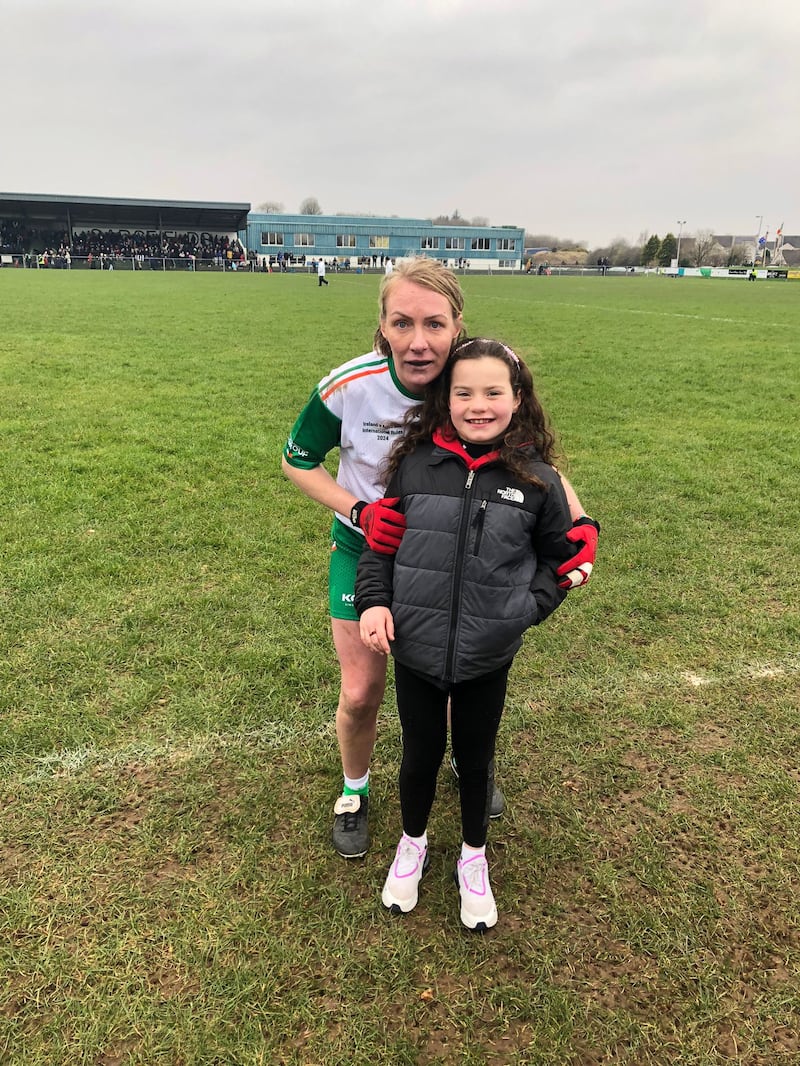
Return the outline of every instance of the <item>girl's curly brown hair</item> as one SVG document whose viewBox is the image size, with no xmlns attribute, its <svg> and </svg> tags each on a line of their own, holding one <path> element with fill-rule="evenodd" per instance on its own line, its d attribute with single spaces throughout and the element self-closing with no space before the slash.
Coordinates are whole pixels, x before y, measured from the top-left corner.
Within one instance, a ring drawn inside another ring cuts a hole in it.
<svg viewBox="0 0 800 1066">
<path fill-rule="evenodd" d="M 505 364 L 509 372 L 512 388 L 520 403 L 498 448 L 500 460 L 507 469 L 522 481 L 543 487 L 543 483 L 529 470 L 530 448 L 545 462 L 553 466 L 558 456 L 555 434 L 536 394 L 530 369 L 513 351 L 500 341 L 483 338 L 468 338 L 455 346 L 441 375 L 427 387 L 424 401 L 407 412 L 403 424 L 403 432 L 393 446 L 383 468 L 385 484 L 389 481 L 405 456 L 410 454 L 422 443 L 430 440 L 437 429 L 454 431 L 450 420 L 449 403 L 452 372 L 455 365 L 464 359 L 497 358 Z"/>
</svg>

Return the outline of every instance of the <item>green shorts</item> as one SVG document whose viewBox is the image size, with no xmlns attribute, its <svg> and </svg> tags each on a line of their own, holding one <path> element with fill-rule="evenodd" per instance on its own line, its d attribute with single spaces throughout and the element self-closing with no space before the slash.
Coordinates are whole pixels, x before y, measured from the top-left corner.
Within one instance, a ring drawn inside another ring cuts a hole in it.
<svg viewBox="0 0 800 1066">
<path fill-rule="evenodd" d="M 354 595 L 357 566 L 365 542 L 363 536 L 342 523 L 338 518 L 334 518 L 330 541 L 329 586 L 329 606 L 331 618 L 358 621 L 358 616 L 354 604 Z"/>
</svg>

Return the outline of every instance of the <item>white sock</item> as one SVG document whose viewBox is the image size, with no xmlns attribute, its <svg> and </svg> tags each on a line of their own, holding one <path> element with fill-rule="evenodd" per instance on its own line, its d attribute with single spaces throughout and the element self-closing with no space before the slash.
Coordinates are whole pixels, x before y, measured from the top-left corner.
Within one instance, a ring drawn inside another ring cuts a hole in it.
<svg viewBox="0 0 800 1066">
<path fill-rule="evenodd" d="M 423 833 L 423 835 L 419 837 L 414 837 L 409 834 L 404 832 L 404 836 L 414 844 L 421 850 L 426 850 L 428 845 L 427 836 L 427 832 Z"/>
<path fill-rule="evenodd" d="M 466 842 L 462 842 L 461 861 L 464 862 L 477 856 L 485 856 L 486 849 L 485 845 L 478 848 L 470 847 Z"/>
<path fill-rule="evenodd" d="M 354 792 L 358 793 L 367 788 L 369 777 L 369 769 L 362 778 L 355 779 L 344 776 L 344 785 Z"/>
</svg>

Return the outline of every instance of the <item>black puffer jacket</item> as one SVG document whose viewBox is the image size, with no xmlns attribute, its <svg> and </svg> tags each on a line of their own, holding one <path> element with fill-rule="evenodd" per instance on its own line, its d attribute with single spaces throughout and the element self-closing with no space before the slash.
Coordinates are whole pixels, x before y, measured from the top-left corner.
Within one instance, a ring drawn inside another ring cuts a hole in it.
<svg viewBox="0 0 800 1066">
<path fill-rule="evenodd" d="M 524 630 L 543 621 L 567 595 L 557 585 L 556 567 L 575 553 L 565 536 L 572 524 L 559 475 L 530 450 L 530 470 L 547 486 L 546 490 L 516 479 L 493 453 L 472 461 L 458 442 L 450 442 L 437 433 L 431 444 L 423 445 L 403 461 L 387 489 L 387 496 L 400 496 L 408 527 L 396 556 L 379 555 L 366 547 L 359 562 L 354 601 L 359 615 L 372 606 L 391 607 L 396 632 L 391 651 L 398 661 L 444 686 L 483 675 L 509 662 L 521 645 Z"/>
</svg>

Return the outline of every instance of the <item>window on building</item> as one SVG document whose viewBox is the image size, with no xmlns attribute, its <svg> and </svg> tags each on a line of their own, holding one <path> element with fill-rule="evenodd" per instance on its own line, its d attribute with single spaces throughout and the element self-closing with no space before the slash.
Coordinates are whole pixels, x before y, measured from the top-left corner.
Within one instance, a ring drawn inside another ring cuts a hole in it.
<svg viewBox="0 0 800 1066">
<path fill-rule="evenodd" d="M 425 236 L 421 238 L 420 244 L 421 250 L 439 250 L 439 237 Z"/>
<path fill-rule="evenodd" d="M 389 248 L 389 236 L 369 236 L 369 248 Z"/>
<path fill-rule="evenodd" d="M 315 243 L 315 238 L 313 234 L 307 233 L 295 233 L 294 238 L 294 245 L 297 247 L 313 247 Z"/>
<path fill-rule="evenodd" d="M 470 244 L 472 250 L 489 250 L 490 242 L 489 238 L 485 237 L 478 238 L 472 238 Z"/>
<path fill-rule="evenodd" d="M 465 239 L 462 237 L 445 237 L 445 248 L 448 250 L 465 250 Z"/>
<path fill-rule="evenodd" d="M 342 248 L 352 248 L 356 247 L 356 239 L 355 235 L 349 234 L 336 234 L 336 246 Z"/>
<path fill-rule="evenodd" d="M 264 246 L 282 246 L 284 242 L 284 237 L 283 233 L 273 232 L 262 232 L 261 237 L 261 244 Z"/>
<path fill-rule="evenodd" d="M 499 269 L 513 269 L 515 265 L 515 261 L 510 259 L 499 259 L 498 263 Z"/>
<path fill-rule="evenodd" d="M 516 251 L 516 240 L 509 238 L 498 238 L 496 246 L 498 251 Z"/>
</svg>

